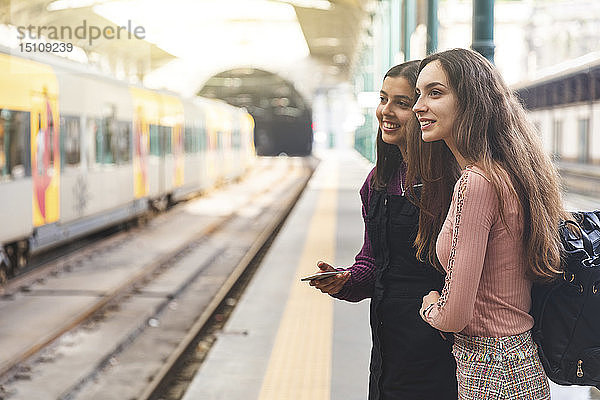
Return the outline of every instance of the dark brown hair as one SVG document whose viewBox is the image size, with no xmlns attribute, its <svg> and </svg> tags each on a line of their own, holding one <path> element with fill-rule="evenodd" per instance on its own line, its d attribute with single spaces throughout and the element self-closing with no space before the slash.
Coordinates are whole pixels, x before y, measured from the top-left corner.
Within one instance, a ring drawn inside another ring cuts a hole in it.
<svg viewBox="0 0 600 400">
<path fill-rule="evenodd" d="M 371 184 L 378 189 L 382 189 L 386 187 L 393 175 L 398 169 L 402 163 L 403 159 L 400 149 L 397 145 L 390 144 L 383 142 L 381 128 L 378 128 L 376 140 L 376 161 L 375 172 L 372 176 Z M 388 77 L 401 77 L 407 80 L 411 87 L 415 88 L 419 65 L 419 60 L 405 62 L 395 66 L 388 70 L 383 79 L 384 80 Z M 401 129 L 419 129 L 412 124 L 409 126 L 404 125 Z"/>
<path fill-rule="evenodd" d="M 504 202 L 500 192 L 504 182 L 520 202 L 523 223 L 524 256 L 527 261 L 529 278 L 546 280 L 554 278 L 560 271 L 561 247 L 558 230 L 560 219 L 569 218 L 562 205 L 560 180 L 556 169 L 553 165 L 523 107 L 505 83 L 495 67 L 479 53 L 465 49 L 453 49 L 430 55 L 421 62 L 419 72 L 428 64 L 435 61 L 439 62 L 457 99 L 457 115 L 453 133 L 458 150 L 468 163 L 476 164 L 485 171 L 492 183 L 498 196 L 501 220 L 505 221 L 503 210 Z M 436 236 L 444 220 L 435 222 L 439 225 L 431 229 L 420 226 L 417 244 L 418 249 L 435 248 Z M 420 171 L 422 175 L 433 174 L 431 165 Z"/>
</svg>

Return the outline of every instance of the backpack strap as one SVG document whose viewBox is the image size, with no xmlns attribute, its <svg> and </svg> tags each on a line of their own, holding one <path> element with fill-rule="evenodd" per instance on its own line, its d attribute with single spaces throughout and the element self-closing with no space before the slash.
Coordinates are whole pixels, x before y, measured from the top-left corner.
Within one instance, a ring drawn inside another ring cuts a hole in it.
<svg viewBox="0 0 600 400">
<path fill-rule="evenodd" d="M 572 232 L 578 232 L 578 237 L 582 240 L 584 249 L 588 255 L 588 258 L 592 259 L 595 255 L 594 254 L 593 245 L 586 232 L 582 229 L 577 221 L 571 220 L 565 220 L 560 223 L 561 227 L 568 230 Z M 563 240 L 568 241 L 568 231 L 561 234 Z M 576 230 L 572 230 L 567 226 L 570 224 L 577 228 Z M 587 217 L 587 215 L 581 215 L 582 220 Z M 598 220 L 598 217 L 594 215 L 595 219 Z M 600 228 L 600 220 L 598 225 Z"/>
<path fill-rule="evenodd" d="M 587 212 L 583 213 L 584 220 L 585 219 L 591 220 L 591 222 L 595 225 L 596 229 L 600 229 L 600 220 L 597 214 L 597 210 L 596 212 Z"/>
</svg>

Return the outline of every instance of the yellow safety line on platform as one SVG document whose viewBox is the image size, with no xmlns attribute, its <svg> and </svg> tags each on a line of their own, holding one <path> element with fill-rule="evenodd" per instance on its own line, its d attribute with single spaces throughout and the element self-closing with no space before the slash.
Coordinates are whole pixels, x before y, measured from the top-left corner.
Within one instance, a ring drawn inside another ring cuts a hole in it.
<svg viewBox="0 0 600 400">
<path fill-rule="evenodd" d="M 279 328 L 259 397 L 260 400 L 330 400 L 333 315 L 333 303 L 331 298 L 310 286 L 305 282 L 300 282 L 299 278 L 316 271 L 316 261 L 321 260 L 333 263 L 335 253 L 337 193 L 335 185 L 324 184 L 321 190 L 315 212 L 311 220 L 305 244 L 295 278 L 290 289 L 288 300 Z M 337 171 L 328 170 L 325 181 L 337 182 Z"/>
</svg>

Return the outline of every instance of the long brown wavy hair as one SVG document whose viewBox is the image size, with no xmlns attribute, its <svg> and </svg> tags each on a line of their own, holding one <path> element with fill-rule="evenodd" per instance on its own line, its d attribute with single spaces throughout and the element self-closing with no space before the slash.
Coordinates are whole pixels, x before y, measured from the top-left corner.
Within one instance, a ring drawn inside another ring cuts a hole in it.
<svg viewBox="0 0 600 400">
<path fill-rule="evenodd" d="M 505 83 L 495 67 L 479 53 L 465 49 L 454 49 L 429 55 L 420 63 L 419 72 L 429 63 L 436 61 L 440 63 L 457 98 L 457 114 L 453 134 L 458 150 L 468 163 L 477 165 L 484 170 L 490 179 L 498 196 L 501 219 L 505 221 L 503 210 L 504 202 L 500 192 L 504 181 L 520 202 L 524 226 L 523 232 L 524 254 L 528 267 L 528 275 L 531 279 L 548 280 L 555 278 L 560 272 L 561 246 L 558 229 L 560 220 L 569 218 L 562 204 L 560 179 L 557 170 L 544 150 L 539 136 L 521 104 Z M 420 224 L 416 244 L 422 256 L 426 250 L 430 256 L 443 220 L 435 220 L 435 227 L 426 227 Z M 419 173 L 423 176 L 435 176 L 433 164 L 422 165 Z M 442 182 L 435 182 L 441 192 L 448 189 Z"/>
<path fill-rule="evenodd" d="M 372 177 L 372 185 L 378 189 L 382 189 L 386 187 L 393 175 L 398 169 L 403 161 L 403 157 L 399 148 L 397 145 L 385 143 L 382 138 L 382 133 L 381 128 L 378 128 L 376 140 L 376 162 L 375 171 Z M 394 66 L 388 70 L 383 79 L 384 80 L 388 77 L 402 77 L 410 84 L 411 88 L 415 88 L 419 65 L 419 60 L 413 60 Z M 406 130 L 410 129 L 415 130 L 419 130 L 418 126 L 414 124 L 410 124 L 410 126 L 406 125 L 402 128 Z M 414 101 L 414 94 L 412 100 Z"/>
<path fill-rule="evenodd" d="M 454 186 L 461 174 L 461 169 L 453 154 L 443 141 L 425 142 L 421 139 L 421 129 L 416 119 L 410 123 L 415 125 L 415 128 L 408 128 L 407 143 L 407 179 L 409 190 L 409 197 L 420 209 L 418 232 L 415 242 L 417 258 L 421 261 L 426 261 L 441 272 L 446 273 L 437 258 L 435 242 L 449 210 Z M 415 191 L 414 184 L 420 182 L 422 185 L 419 191 Z M 416 192 L 420 192 L 420 197 Z"/>
</svg>

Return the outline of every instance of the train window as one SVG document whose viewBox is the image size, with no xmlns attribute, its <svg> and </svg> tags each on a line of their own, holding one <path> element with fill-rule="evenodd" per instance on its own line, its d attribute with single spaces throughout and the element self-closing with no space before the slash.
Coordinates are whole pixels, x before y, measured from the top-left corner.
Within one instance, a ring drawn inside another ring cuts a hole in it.
<svg viewBox="0 0 600 400">
<path fill-rule="evenodd" d="M 202 139 L 202 130 L 200 126 L 201 125 L 196 125 L 193 130 L 194 132 L 195 141 L 196 145 L 196 151 L 198 152 L 202 151 L 203 146 Z"/>
<path fill-rule="evenodd" d="M 203 150 L 204 146 L 204 139 L 202 127 L 199 123 L 198 125 L 195 125 L 193 129 L 196 143 L 196 146 L 197 152 L 201 152 Z"/>
<path fill-rule="evenodd" d="M 171 154 L 172 152 L 172 129 L 173 128 L 169 127 L 159 126 L 162 139 L 162 146 L 164 150 L 164 154 Z"/>
<path fill-rule="evenodd" d="M 226 136 L 225 137 L 226 133 L 222 131 L 217 131 L 216 139 L 216 147 L 217 151 L 221 152 L 225 149 L 225 145 L 227 137 Z"/>
<path fill-rule="evenodd" d="M 589 119 L 585 118 L 578 120 L 578 125 L 579 147 L 579 163 L 587 163 L 589 160 Z"/>
<path fill-rule="evenodd" d="M 100 164 L 110 164 L 115 162 L 114 156 L 111 150 L 111 145 L 113 134 L 115 130 L 114 125 L 114 120 L 111 118 L 104 118 L 97 121 L 96 128 L 96 162 Z"/>
<path fill-rule="evenodd" d="M 103 164 L 120 164 L 130 162 L 132 149 L 131 142 L 131 122 L 117 121 L 112 117 L 107 117 L 97 121 L 96 128 L 96 162 Z"/>
<path fill-rule="evenodd" d="M 132 149 L 131 142 L 131 122 L 120 121 L 116 124 L 117 130 L 113 148 L 116 156 L 117 163 L 128 163 L 131 159 L 131 153 Z"/>
<path fill-rule="evenodd" d="M 204 122 L 201 122 L 196 128 L 197 132 L 198 142 L 198 147 L 199 151 L 203 152 L 206 150 L 207 146 L 207 134 L 206 127 Z"/>
<path fill-rule="evenodd" d="M 203 148 L 202 137 L 202 131 L 199 125 L 195 125 L 193 128 L 194 135 L 196 147 L 196 152 L 201 152 Z"/>
<path fill-rule="evenodd" d="M 189 126 L 185 126 L 184 131 L 184 149 L 185 153 L 193 153 L 196 151 L 195 146 L 195 138 L 193 135 L 193 131 L 191 127 Z"/>
<path fill-rule="evenodd" d="M 158 156 L 171 153 L 171 146 L 172 138 L 171 140 L 172 131 L 171 127 L 160 126 L 151 124 L 149 127 L 150 135 L 150 154 Z"/>
<path fill-rule="evenodd" d="M 28 147 L 30 134 L 30 113 L 5 109 L 0 109 L 0 180 L 18 179 L 22 177 L 31 175 L 30 161 L 30 151 Z"/>
<path fill-rule="evenodd" d="M 151 124 L 149 125 L 150 141 L 150 154 L 153 155 L 160 155 L 159 134 L 159 127 L 156 125 Z"/>
<path fill-rule="evenodd" d="M 196 153 L 202 150 L 203 145 L 201 139 L 202 138 L 201 133 L 201 129 L 196 125 L 191 126 L 186 126 L 184 138 L 185 142 L 185 153 Z"/>
<path fill-rule="evenodd" d="M 80 162 L 80 120 L 78 117 L 62 116 L 60 120 L 61 157 L 61 164 L 74 165 L 78 165 Z"/>
</svg>

